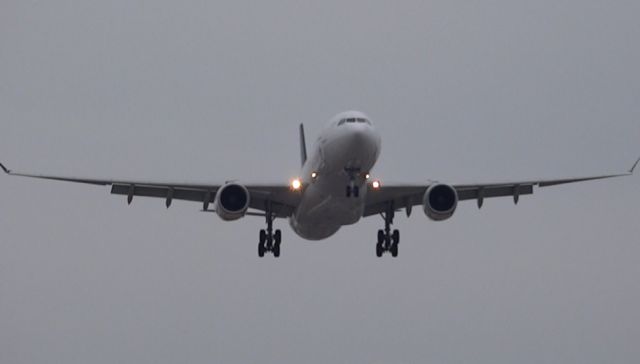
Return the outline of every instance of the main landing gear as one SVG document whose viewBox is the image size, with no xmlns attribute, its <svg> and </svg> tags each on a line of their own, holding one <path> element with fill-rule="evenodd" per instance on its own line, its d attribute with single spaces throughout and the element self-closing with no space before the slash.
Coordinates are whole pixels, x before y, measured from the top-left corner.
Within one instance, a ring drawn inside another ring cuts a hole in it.
<svg viewBox="0 0 640 364">
<path fill-rule="evenodd" d="M 274 233 L 273 226 L 273 221 L 276 217 L 271 213 L 270 209 L 266 209 L 265 218 L 266 216 L 267 229 L 261 229 L 259 234 L 259 238 L 258 253 L 259 257 L 264 257 L 265 252 L 272 252 L 275 258 L 280 257 L 280 248 L 282 237 L 281 230 L 277 229 Z"/>
<path fill-rule="evenodd" d="M 391 226 L 393 223 L 395 212 L 392 205 L 391 205 L 386 213 L 382 213 L 381 215 L 385 221 L 385 230 L 378 230 L 376 249 L 376 253 L 377 257 L 382 257 L 384 252 L 390 252 L 393 258 L 398 256 L 398 247 L 400 239 L 400 234 L 398 229 L 391 231 Z"/>
</svg>

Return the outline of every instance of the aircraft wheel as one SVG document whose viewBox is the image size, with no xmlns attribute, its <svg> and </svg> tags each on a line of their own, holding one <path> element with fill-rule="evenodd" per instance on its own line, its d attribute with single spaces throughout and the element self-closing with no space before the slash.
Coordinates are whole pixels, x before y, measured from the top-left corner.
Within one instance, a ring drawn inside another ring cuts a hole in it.
<svg viewBox="0 0 640 364">
<path fill-rule="evenodd" d="M 378 258 L 382 257 L 383 251 L 383 249 L 382 244 L 378 243 L 377 245 L 376 243 L 376 255 Z"/>
<path fill-rule="evenodd" d="M 261 229 L 259 235 L 259 241 L 261 245 L 265 245 L 263 244 L 265 243 L 267 238 L 266 231 L 263 229 Z"/>
<path fill-rule="evenodd" d="M 265 249 L 265 244 L 267 239 L 267 235 L 265 230 L 263 229 L 261 229 L 259 233 L 259 238 L 258 253 L 259 257 L 264 257 Z"/>
<path fill-rule="evenodd" d="M 398 245 L 397 243 L 393 243 L 390 248 L 390 252 L 392 256 L 394 258 L 398 256 Z"/>
<path fill-rule="evenodd" d="M 280 256 L 280 246 L 282 238 L 281 229 L 280 231 L 279 229 L 275 231 L 273 241 L 274 239 L 272 250 L 275 258 Z"/>
<path fill-rule="evenodd" d="M 281 242 L 282 235 L 280 230 L 279 229 L 275 231 L 274 236 L 274 243 L 277 245 L 279 245 Z"/>
<path fill-rule="evenodd" d="M 278 258 L 280 255 L 280 243 L 275 243 L 272 250 L 274 257 Z"/>
<path fill-rule="evenodd" d="M 394 244 L 397 245 L 399 243 L 400 239 L 400 234 L 399 230 L 394 230 L 392 234 L 392 239 Z"/>
<path fill-rule="evenodd" d="M 360 197 L 359 196 L 359 187 L 357 186 L 353 186 L 353 196 L 356 198 Z"/>
<path fill-rule="evenodd" d="M 385 235 L 383 230 L 378 230 L 378 239 L 377 241 L 378 245 L 382 245 L 384 242 L 385 238 L 384 234 Z"/>
</svg>

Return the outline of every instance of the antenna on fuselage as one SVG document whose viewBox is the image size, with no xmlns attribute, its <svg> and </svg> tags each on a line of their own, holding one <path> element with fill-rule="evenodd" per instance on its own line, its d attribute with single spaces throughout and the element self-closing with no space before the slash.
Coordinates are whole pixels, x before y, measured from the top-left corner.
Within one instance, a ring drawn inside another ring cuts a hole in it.
<svg viewBox="0 0 640 364">
<path fill-rule="evenodd" d="M 300 138 L 300 146 L 301 160 L 301 164 L 303 167 L 307 159 L 306 143 L 305 139 L 304 128 L 303 124 L 301 122 L 299 130 Z"/>
</svg>

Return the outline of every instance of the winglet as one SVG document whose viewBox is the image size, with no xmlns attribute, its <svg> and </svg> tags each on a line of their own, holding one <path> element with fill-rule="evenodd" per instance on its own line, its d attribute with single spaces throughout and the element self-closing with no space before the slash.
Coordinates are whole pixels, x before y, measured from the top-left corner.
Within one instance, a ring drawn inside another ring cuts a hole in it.
<svg viewBox="0 0 640 364">
<path fill-rule="evenodd" d="M 1 162 L 0 165 L 0 169 L 1 167 L 3 171 L 8 174 L 11 174 L 11 170 L 7 169 Z"/>
<path fill-rule="evenodd" d="M 632 167 L 629 171 L 630 174 L 633 174 L 635 169 L 640 162 L 640 158 L 639 158 Z"/>
</svg>

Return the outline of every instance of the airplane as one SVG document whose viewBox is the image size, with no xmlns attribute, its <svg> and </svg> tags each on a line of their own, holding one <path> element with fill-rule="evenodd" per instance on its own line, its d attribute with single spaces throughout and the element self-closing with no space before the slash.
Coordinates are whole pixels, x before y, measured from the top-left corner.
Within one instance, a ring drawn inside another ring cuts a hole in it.
<svg viewBox="0 0 640 364">
<path fill-rule="evenodd" d="M 331 237 L 343 226 L 355 224 L 364 217 L 379 215 L 384 219 L 384 228 L 377 231 L 376 256 L 381 258 L 386 252 L 397 258 L 400 239 L 400 231 L 391 229 L 396 213 L 404 209 L 408 218 L 414 206 L 421 206 L 427 217 L 434 221 L 443 221 L 452 217 L 460 201 L 475 200 L 480 209 L 486 198 L 509 197 L 517 204 L 521 196 L 533 194 L 534 187 L 544 187 L 632 175 L 640 160 L 636 161 L 627 173 L 548 180 L 532 180 L 475 184 L 450 184 L 432 181 L 425 184 L 384 185 L 378 180 L 370 178 L 381 151 L 381 137 L 368 117 L 360 111 L 347 111 L 333 117 L 320 134 L 309 156 L 307 152 L 304 125 L 299 126 L 301 162 L 301 175 L 287 183 L 276 185 L 247 185 L 234 181 L 218 184 L 167 183 L 148 181 L 106 180 L 20 173 L 8 169 L 0 162 L 0 167 L 9 175 L 106 186 L 111 186 L 111 194 L 127 196 L 127 203 L 131 204 L 134 196 L 163 198 L 168 209 L 174 200 L 184 200 L 202 203 L 202 211 L 215 213 L 224 221 L 238 220 L 246 216 L 265 217 L 266 228 L 259 231 L 258 256 L 262 257 L 269 251 L 275 258 L 280 256 L 282 237 L 281 229 L 274 230 L 273 223 L 276 218 L 288 218 L 292 230 L 304 240 L 322 240 Z"/>
</svg>

